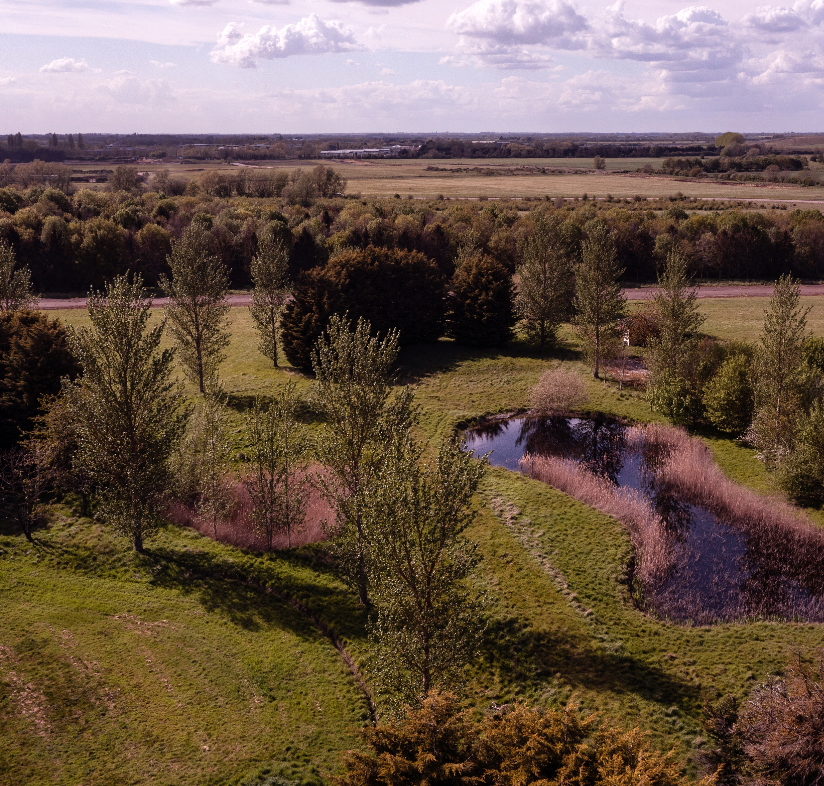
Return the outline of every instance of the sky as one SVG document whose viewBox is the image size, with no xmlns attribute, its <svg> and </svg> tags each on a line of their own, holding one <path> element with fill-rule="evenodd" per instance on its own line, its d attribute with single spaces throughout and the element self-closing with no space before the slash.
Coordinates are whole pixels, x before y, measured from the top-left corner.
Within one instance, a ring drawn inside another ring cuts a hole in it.
<svg viewBox="0 0 824 786">
<path fill-rule="evenodd" d="M 533 132 L 760 132 L 821 131 L 824 121 L 824 0 L 803 0 L 784 6 L 727 0 L 694 7 L 672 0 L 625 0 L 609 5 L 589 0 L 203 0 L 0 0 L 0 133 L 200 133 Z"/>
</svg>

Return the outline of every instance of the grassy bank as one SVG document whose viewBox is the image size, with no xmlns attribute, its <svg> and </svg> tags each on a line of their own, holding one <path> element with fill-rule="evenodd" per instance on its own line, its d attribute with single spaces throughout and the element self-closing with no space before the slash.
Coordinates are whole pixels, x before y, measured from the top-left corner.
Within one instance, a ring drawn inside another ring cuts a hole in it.
<svg viewBox="0 0 824 786">
<path fill-rule="evenodd" d="M 171 525 L 148 541 L 148 555 L 138 556 L 108 530 L 61 505 L 31 546 L 9 529 L 0 532 L 0 784 L 239 783 L 268 768 L 289 780 L 309 782 L 338 770 L 341 751 L 356 744 L 355 729 L 369 717 L 360 684 L 329 639 L 330 630 L 351 654 L 369 685 L 370 665 L 364 618 L 353 597 L 311 549 L 289 555 L 251 556 Z M 823 626 L 765 622 L 707 627 L 679 626 L 651 619 L 631 606 L 623 580 L 630 540 L 617 522 L 534 480 L 493 468 L 478 495 L 478 517 L 470 533 L 482 552 L 479 580 L 488 595 L 488 620 L 482 656 L 467 673 L 467 692 L 479 707 L 520 698 L 539 705 L 566 701 L 573 694 L 620 725 L 646 727 L 662 749 L 676 745 L 686 764 L 701 746 L 700 709 L 703 700 L 728 692 L 743 694 L 758 680 L 780 668 L 794 650 L 810 653 L 824 645 Z M 402 352 L 402 380 L 416 385 L 423 435 L 436 441 L 470 417 L 525 408 L 529 388 L 549 365 L 563 363 L 586 372 L 570 333 L 562 350 L 547 358 L 521 342 L 497 350 L 475 350 L 444 341 Z M 255 395 L 265 395 L 292 378 L 306 391 L 309 380 L 272 366 L 258 352 L 247 309 L 232 309 L 232 341 L 221 373 L 237 415 Z M 754 339 L 765 301 L 702 301 L 708 333 Z M 772 494 L 771 481 L 749 450 L 714 435 L 706 435 L 717 461 L 733 479 Z M 640 393 L 590 380 L 590 408 L 641 421 L 654 418 Z M 86 323 L 85 311 L 53 312 L 70 325 Z M 824 335 L 824 314 L 815 314 L 810 327 Z"/>
</svg>

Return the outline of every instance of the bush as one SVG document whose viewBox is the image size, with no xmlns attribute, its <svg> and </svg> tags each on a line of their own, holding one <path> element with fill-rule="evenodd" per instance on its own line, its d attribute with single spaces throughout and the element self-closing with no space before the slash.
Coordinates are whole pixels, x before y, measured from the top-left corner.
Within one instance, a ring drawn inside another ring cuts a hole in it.
<svg viewBox="0 0 824 786">
<path fill-rule="evenodd" d="M 711 378 L 704 390 L 703 400 L 706 416 L 710 423 L 720 430 L 738 436 L 742 435 L 751 423 L 754 409 L 754 390 L 752 376 L 752 359 L 744 354 L 737 353 L 729 356 L 722 364 L 715 376 Z"/>
<path fill-rule="evenodd" d="M 447 334 L 459 342 L 481 346 L 493 346 L 508 343 L 512 338 L 514 325 L 516 320 L 513 307 L 514 288 L 508 271 L 499 262 L 485 255 L 473 255 L 464 260 L 453 277 L 450 310 L 447 320 Z"/>
<path fill-rule="evenodd" d="M 788 669 L 784 679 L 771 679 L 755 688 L 742 710 L 738 722 L 738 730 L 744 742 L 744 749 L 756 773 L 770 777 L 769 782 L 786 786 L 820 786 L 824 781 L 824 662 L 820 662 L 815 670 L 807 666 L 799 658 Z"/>
<path fill-rule="evenodd" d="M 776 479 L 780 488 L 798 503 L 808 505 L 820 505 L 824 500 L 824 408 L 818 403 L 813 406 L 809 415 L 803 414 L 799 417 L 795 448 L 779 459 Z"/>
<path fill-rule="evenodd" d="M 585 381 L 577 373 L 561 368 L 557 368 L 543 373 L 538 382 L 530 391 L 529 398 L 531 407 L 542 414 L 546 414 L 559 411 L 565 412 L 580 406 L 588 401 L 588 393 Z"/>
<path fill-rule="evenodd" d="M 652 303 L 646 303 L 642 308 L 629 314 L 622 322 L 622 331 L 628 331 L 631 345 L 639 347 L 646 347 L 660 337 L 660 327 L 657 314 Z"/>
<path fill-rule="evenodd" d="M 674 752 L 660 754 L 651 748 L 645 735 L 637 729 L 629 731 L 599 727 L 596 716 L 581 717 L 573 701 L 564 709 L 532 709 L 517 703 L 473 721 L 468 711 L 460 711 L 455 695 L 432 692 L 418 709 L 409 711 L 402 721 L 364 729 L 362 735 L 368 746 L 368 752 L 350 751 L 345 762 L 345 776 L 335 779 L 337 786 L 521 786 L 527 784 L 565 784 L 569 786 L 685 786 L 689 782 L 681 776 Z M 697 786 L 707 786 L 710 780 L 706 779 Z"/>
<path fill-rule="evenodd" d="M 35 417 L 41 412 L 41 398 L 59 393 L 63 376 L 76 377 L 80 368 L 67 343 L 67 332 L 57 320 L 52 320 L 40 312 L 0 313 L 0 449 L 12 447 L 19 441 L 23 432 L 32 429 Z"/>
<path fill-rule="evenodd" d="M 329 261 L 325 269 L 308 272 L 303 278 L 281 319 L 281 340 L 286 357 L 293 366 L 306 370 L 311 369 L 311 350 L 333 313 L 347 314 L 354 320 L 362 318 L 370 322 L 375 332 L 385 336 L 392 329 L 398 329 L 402 344 L 437 340 L 443 332 L 445 304 L 445 282 L 437 266 L 420 253 L 369 246 L 365 249 L 344 251 Z"/>
</svg>

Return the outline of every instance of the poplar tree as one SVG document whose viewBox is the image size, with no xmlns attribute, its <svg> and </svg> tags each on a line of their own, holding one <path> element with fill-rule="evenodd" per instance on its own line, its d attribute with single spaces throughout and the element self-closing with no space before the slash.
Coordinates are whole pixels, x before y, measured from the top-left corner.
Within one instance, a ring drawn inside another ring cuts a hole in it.
<svg viewBox="0 0 824 786">
<path fill-rule="evenodd" d="M 806 322 L 810 309 L 800 306 L 800 286 L 788 275 L 782 277 L 776 282 L 770 304 L 764 315 L 764 324 L 756 359 L 756 383 L 755 390 L 756 414 L 752 428 L 752 438 L 768 465 L 773 466 L 792 449 L 801 394 L 803 347 L 807 337 Z"/>
<path fill-rule="evenodd" d="M 319 479 L 321 491 L 336 511 L 337 523 L 333 544 L 346 578 L 357 589 L 360 604 L 369 606 L 369 569 L 370 535 L 365 524 L 366 496 L 386 457 L 386 445 L 397 435 L 407 432 L 414 419 L 411 390 L 404 388 L 392 396 L 392 370 L 398 354 L 398 332 L 392 330 L 383 339 L 370 335 L 370 324 L 361 318 L 354 327 L 345 317 L 333 315 L 326 330 L 317 343 L 312 360 L 316 378 L 311 399 L 327 423 L 316 449 L 317 458 L 329 471 Z"/>
<path fill-rule="evenodd" d="M 151 304 L 138 274 L 131 284 L 125 276 L 116 277 L 107 287 L 105 293 L 94 292 L 89 295 L 88 309 L 91 325 L 72 333 L 72 348 L 83 370 L 83 376 L 65 388 L 63 396 L 76 428 L 77 450 L 76 462 L 91 480 L 99 501 L 98 516 L 131 538 L 136 551 L 142 552 L 144 538 L 161 523 L 163 508 L 172 484 L 170 458 L 184 428 L 187 413 L 180 408 L 180 388 L 172 381 L 173 349 L 160 350 L 165 321 L 148 328 Z"/>
<path fill-rule="evenodd" d="M 453 440 L 443 444 L 434 465 L 421 464 L 422 447 L 405 433 L 388 445 L 387 457 L 367 495 L 366 526 L 370 533 L 374 596 L 376 612 L 370 628 L 378 646 L 381 680 L 397 697 L 412 701 L 425 697 L 434 687 L 454 686 L 468 658 L 474 653 L 483 630 L 483 611 L 467 580 L 476 563 L 475 546 L 462 535 L 474 518 L 470 502 L 485 472 L 486 456 L 480 462 Z"/>
<path fill-rule="evenodd" d="M 557 339 L 557 330 L 569 313 L 573 290 L 572 262 L 562 236 L 560 222 L 557 218 L 538 216 L 533 235 L 527 243 L 522 263 L 517 270 L 519 282 L 515 303 L 516 312 L 525 322 L 529 331 L 538 334 L 540 349 L 544 348 L 547 342 L 554 343 Z"/>
<path fill-rule="evenodd" d="M 281 239 L 275 240 L 271 233 L 266 233 L 261 237 L 258 254 L 253 258 L 251 265 L 251 274 L 254 284 L 250 313 L 260 336 L 259 349 L 264 356 L 272 360 L 274 366 L 278 367 L 278 334 L 280 317 L 291 292 L 288 265 L 288 250 Z"/>
<path fill-rule="evenodd" d="M 0 312 L 8 313 L 36 308 L 39 300 L 34 294 L 31 283 L 31 274 L 27 267 L 15 270 L 16 262 L 16 256 L 12 247 L 4 240 L 0 240 Z"/>
<path fill-rule="evenodd" d="M 305 470 L 310 444 L 308 433 L 297 417 L 297 399 L 294 383 L 290 383 L 275 397 L 267 408 L 259 399 L 247 419 L 251 472 L 245 479 L 253 504 L 252 517 L 258 531 L 265 537 L 268 549 L 272 551 L 275 534 L 286 533 L 287 545 L 291 548 L 291 536 L 304 522 L 309 490 L 307 479 L 299 473 Z"/>
<path fill-rule="evenodd" d="M 582 244 L 582 260 L 576 267 L 576 281 L 574 302 L 576 314 L 574 324 L 575 329 L 584 346 L 586 354 L 592 363 L 594 377 L 598 379 L 602 359 L 610 346 L 618 337 L 618 321 L 624 316 L 626 301 L 618 280 L 624 271 L 618 265 L 616 248 L 606 226 L 599 223 L 592 223 L 587 227 L 588 237 Z"/>
<path fill-rule="evenodd" d="M 229 275 L 225 265 L 209 250 L 209 233 L 200 224 L 192 224 L 174 246 L 168 260 L 172 275 L 171 280 L 164 275 L 159 282 L 169 300 L 165 310 L 187 376 L 197 384 L 201 393 L 205 393 L 207 385 L 216 383 L 218 366 L 225 358 L 224 351 L 229 344 L 227 295 L 229 283 Z"/>
</svg>

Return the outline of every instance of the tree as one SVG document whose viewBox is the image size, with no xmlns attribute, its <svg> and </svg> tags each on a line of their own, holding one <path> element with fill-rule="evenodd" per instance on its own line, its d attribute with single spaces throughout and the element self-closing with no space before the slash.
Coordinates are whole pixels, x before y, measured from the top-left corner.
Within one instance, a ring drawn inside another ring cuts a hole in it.
<svg viewBox="0 0 824 786">
<path fill-rule="evenodd" d="M 478 254 L 472 254 L 465 257 L 454 274 L 451 284 L 452 291 L 447 319 L 447 335 L 462 343 L 484 346 L 504 345 L 512 339 L 515 316 L 513 308 L 514 290 L 510 274 L 501 264 L 489 256 Z"/>
<path fill-rule="evenodd" d="M 801 411 L 796 424 L 794 449 L 783 456 L 778 465 L 777 480 L 779 487 L 800 504 L 811 505 L 820 505 L 824 500 L 824 406 L 819 402 L 815 402 L 809 413 Z"/>
<path fill-rule="evenodd" d="M 12 446 L 20 441 L 22 434 L 33 427 L 35 419 L 42 410 L 41 400 L 45 397 L 58 394 L 63 377 L 75 378 L 81 369 L 71 351 L 67 331 L 58 321 L 49 319 L 45 314 L 37 312 L 18 312 L 14 313 L 0 313 L 0 449 Z"/>
<path fill-rule="evenodd" d="M 38 518 L 38 507 L 44 493 L 51 487 L 53 475 L 41 445 L 34 441 L 29 440 L 25 445 L 0 453 L 0 517 L 5 517 L 17 523 L 27 540 L 32 543 L 32 534 Z"/>
<path fill-rule="evenodd" d="M 99 516 L 132 539 L 135 550 L 142 553 L 144 539 L 161 521 L 165 501 L 172 482 L 169 460 L 184 427 L 186 414 L 180 407 L 180 388 L 172 382 L 173 349 L 159 350 L 166 321 L 148 329 L 151 305 L 138 275 L 131 284 L 125 276 L 119 276 L 107 286 L 105 293 L 94 292 L 89 295 L 88 307 L 91 326 L 73 333 L 71 343 L 83 371 L 82 378 L 64 388 L 64 394 L 75 423 L 78 436 L 77 462 L 95 483 L 100 504 Z"/>
<path fill-rule="evenodd" d="M 455 684 L 465 663 L 475 652 L 483 627 L 481 606 L 465 582 L 475 564 L 474 547 L 462 534 L 475 517 L 470 502 L 485 472 L 486 458 L 478 462 L 455 441 L 443 443 L 434 466 L 421 465 L 422 447 L 408 434 L 399 434 L 387 449 L 387 457 L 366 494 L 365 528 L 369 532 L 376 616 L 371 629 L 379 647 L 379 663 L 383 681 L 396 695 L 415 701 L 426 696 L 433 687 Z"/>
<path fill-rule="evenodd" d="M 593 160 L 593 165 L 596 170 L 604 170 L 606 166 L 606 162 L 604 158 L 596 155 Z"/>
<path fill-rule="evenodd" d="M 522 263 L 518 270 L 518 289 L 515 301 L 515 310 L 525 322 L 528 329 L 538 334 L 540 349 L 544 348 L 547 342 L 554 343 L 557 339 L 557 331 L 561 323 L 567 318 L 573 289 L 572 263 L 561 235 L 561 223 L 557 218 L 540 216 L 536 219 L 533 235 L 527 243 Z"/>
<path fill-rule="evenodd" d="M 752 428 L 752 438 L 768 465 L 773 466 L 792 449 L 798 416 L 804 342 L 806 338 L 806 319 L 810 309 L 800 307 L 800 286 L 789 276 L 782 276 L 776 283 L 769 307 L 764 316 L 764 325 L 756 359 L 756 413 Z"/>
<path fill-rule="evenodd" d="M 654 407 L 665 414 L 672 420 L 680 420 L 694 408 L 689 405 L 690 393 L 687 382 L 687 365 L 692 352 L 698 341 L 698 333 L 706 318 L 699 313 L 697 299 L 697 289 L 692 286 L 687 271 L 687 260 L 679 253 L 673 249 L 667 256 L 666 265 L 658 277 L 658 287 L 654 295 L 655 321 L 658 327 L 658 336 L 651 341 L 649 395 Z"/>
<path fill-rule="evenodd" d="M 218 367 L 224 358 L 223 351 L 229 344 L 227 324 L 229 307 L 225 300 L 228 290 L 229 278 L 226 266 L 209 251 L 209 233 L 202 225 L 193 223 L 174 246 L 168 260 L 172 275 L 171 281 L 165 275 L 161 277 L 160 284 L 169 299 L 166 311 L 172 334 L 179 348 L 184 369 L 191 380 L 197 384 L 201 393 L 205 393 L 207 385 L 216 381 Z"/>
<path fill-rule="evenodd" d="M 600 365 L 606 349 L 617 339 L 618 323 L 625 313 L 625 299 L 618 280 L 624 271 L 618 265 L 616 249 L 606 226 L 600 223 L 591 223 L 588 227 L 588 237 L 582 243 L 582 260 L 576 267 L 576 280 L 574 302 L 576 313 L 574 323 L 575 329 L 593 366 L 593 377 L 599 378 Z"/>
<path fill-rule="evenodd" d="M 719 369 L 706 386 L 704 392 L 704 406 L 707 418 L 716 428 L 740 437 L 752 423 L 754 395 L 752 373 L 752 357 L 742 353 L 733 353 L 728 356 Z"/>
<path fill-rule="evenodd" d="M 392 397 L 392 368 L 398 355 L 398 333 L 391 330 L 383 340 L 371 335 L 369 323 L 361 318 L 353 328 L 347 318 L 333 315 L 325 332 L 318 342 L 312 359 L 316 378 L 311 399 L 326 421 L 325 431 L 316 448 L 317 459 L 328 469 L 328 475 L 320 477 L 320 489 L 336 511 L 335 548 L 346 577 L 356 587 L 361 605 L 369 606 L 369 533 L 365 527 L 366 494 L 377 475 L 385 458 L 387 442 L 410 429 L 414 416 L 411 391 L 406 387 Z"/>
<path fill-rule="evenodd" d="M 15 271 L 16 258 L 13 248 L 4 240 L 0 239 L 0 313 L 20 311 L 36 308 L 39 300 L 33 293 L 32 289 L 30 271 L 26 266 Z"/>
<path fill-rule="evenodd" d="M 274 535 L 285 532 L 289 548 L 293 532 L 303 524 L 308 500 L 308 484 L 305 476 L 300 475 L 305 469 L 310 444 L 307 432 L 297 419 L 297 399 L 294 383 L 290 383 L 265 408 L 259 399 L 247 419 L 251 472 L 245 479 L 253 504 L 252 516 L 258 530 L 266 539 L 269 551 L 273 548 Z"/>
<path fill-rule="evenodd" d="M 281 239 L 275 239 L 271 233 L 264 233 L 260 240 L 258 253 L 252 260 L 251 273 L 254 284 L 253 297 L 250 313 L 260 336 L 259 349 L 263 355 L 273 361 L 273 366 L 278 367 L 278 333 L 280 317 L 291 292 L 288 263 L 289 259 L 288 250 Z"/>
<path fill-rule="evenodd" d="M 226 397 L 221 389 L 212 389 L 196 405 L 189 420 L 187 431 L 179 452 L 178 473 L 178 486 L 189 499 L 193 497 L 197 514 L 210 520 L 216 538 L 218 520 L 230 512 L 232 506 L 231 489 L 231 474 L 232 446 L 229 436 L 229 419 L 225 401 Z"/>
</svg>

